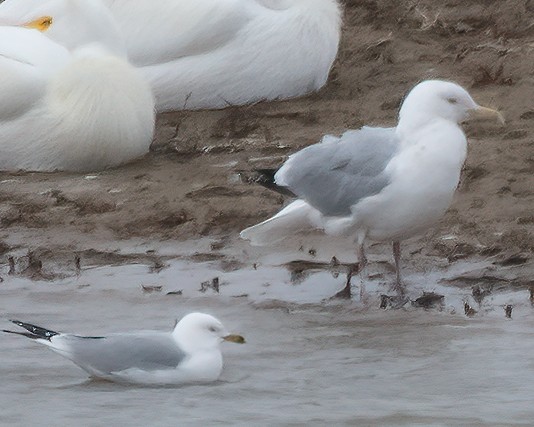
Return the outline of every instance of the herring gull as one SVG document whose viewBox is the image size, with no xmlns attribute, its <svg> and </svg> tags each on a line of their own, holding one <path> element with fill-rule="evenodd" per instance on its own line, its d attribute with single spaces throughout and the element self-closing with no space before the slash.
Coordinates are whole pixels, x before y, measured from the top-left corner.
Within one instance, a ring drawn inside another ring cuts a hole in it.
<svg viewBox="0 0 534 427">
<path fill-rule="evenodd" d="M 355 241 L 359 272 L 368 263 L 364 251 L 364 240 L 392 241 L 396 272 L 396 288 L 400 295 L 404 293 L 400 272 L 400 241 L 423 232 L 438 221 L 448 209 L 459 182 L 461 170 L 467 154 L 467 140 L 460 123 L 472 115 L 496 117 L 504 123 L 501 113 L 477 104 L 465 89 L 451 81 L 429 80 L 418 84 L 407 95 L 401 107 L 397 126 L 392 128 L 379 128 L 365 127 L 345 132 L 341 137 L 325 136 L 322 141 L 291 155 L 275 175 L 275 184 L 288 189 L 299 198 L 270 219 L 242 231 L 240 236 L 255 245 L 273 244 L 297 232 L 304 233 L 311 229 L 318 229 L 331 236 L 347 236 Z M 345 295 L 350 295 L 350 277 L 353 271 L 349 271 Z"/>
<path fill-rule="evenodd" d="M 242 336 L 228 333 L 220 321 L 210 315 L 199 313 L 191 313 L 182 318 L 176 325 L 172 332 L 146 331 L 112 334 L 105 336 L 81 336 L 57 332 L 15 320 L 11 321 L 29 332 L 17 332 L 6 330 L 4 332 L 26 336 L 50 348 L 73 362 L 92 376 L 112 381 L 153 385 L 210 382 L 217 380 L 221 374 L 223 362 L 219 345 L 223 341 L 242 343 L 246 342 Z"/>
</svg>

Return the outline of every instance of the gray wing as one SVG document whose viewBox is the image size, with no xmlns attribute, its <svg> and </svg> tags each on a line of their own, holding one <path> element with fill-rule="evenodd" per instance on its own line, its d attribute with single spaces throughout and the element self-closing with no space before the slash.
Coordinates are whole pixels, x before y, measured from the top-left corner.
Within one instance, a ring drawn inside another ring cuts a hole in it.
<svg viewBox="0 0 534 427">
<path fill-rule="evenodd" d="M 287 187 L 300 198 L 304 200 L 324 214 L 330 216 L 345 216 L 351 213 L 350 207 L 363 198 L 377 194 L 389 183 L 389 177 L 384 170 L 397 151 L 399 146 L 394 128 L 376 128 L 364 127 L 359 130 L 345 132 L 340 138 L 328 136 L 320 143 L 308 147 L 291 156 L 275 176 L 276 183 Z"/>
<path fill-rule="evenodd" d="M 177 346 L 170 333 L 152 332 L 148 333 L 122 334 L 111 335 L 104 337 L 84 337 L 73 335 L 61 335 L 56 338 L 62 341 L 55 349 L 78 365 L 83 368 L 89 367 L 104 373 L 118 372 L 131 368 L 136 368 L 148 371 L 152 370 L 176 368 L 186 356 L 185 352 Z M 64 351 L 65 345 L 68 350 Z"/>
</svg>

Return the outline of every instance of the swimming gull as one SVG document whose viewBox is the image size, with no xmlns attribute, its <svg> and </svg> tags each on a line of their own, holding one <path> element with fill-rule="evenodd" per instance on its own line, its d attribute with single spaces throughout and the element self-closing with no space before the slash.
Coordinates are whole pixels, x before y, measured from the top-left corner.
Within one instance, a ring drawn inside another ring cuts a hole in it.
<svg viewBox="0 0 534 427">
<path fill-rule="evenodd" d="M 29 332 L 17 332 L 6 330 L 4 332 L 26 336 L 48 346 L 56 352 L 69 359 L 92 376 L 112 381 L 153 385 L 210 382 L 217 380 L 221 373 L 223 364 L 219 344 L 223 341 L 242 343 L 246 342 L 242 336 L 228 333 L 220 321 L 210 315 L 199 313 L 191 313 L 182 318 L 176 325 L 172 332 L 144 331 L 111 334 L 106 336 L 81 336 L 57 332 L 15 320 L 11 321 Z"/>
<path fill-rule="evenodd" d="M 365 127 L 345 132 L 341 137 L 325 136 L 320 143 L 310 146 L 292 155 L 275 174 L 275 184 L 289 189 L 299 198 L 270 219 L 242 231 L 240 235 L 255 245 L 273 244 L 297 232 L 301 233 L 311 229 L 319 229 L 332 236 L 350 236 L 355 241 L 359 272 L 367 263 L 363 245 L 366 239 L 377 241 L 392 241 L 396 272 L 396 288 L 399 293 L 404 294 L 400 272 L 400 241 L 421 233 L 438 221 L 449 207 L 459 182 L 461 170 L 467 154 L 467 139 L 459 124 L 471 115 L 496 117 L 504 123 L 502 115 L 497 111 L 478 105 L 465 89 L 455 83 L 437 80 L 427 80 L 416 85 L 406 97 L 400 110 L 398 124 L 393 128 L 377 128 Z M 350 296 L 350 269 L 344 293 Z"/>
</svg>

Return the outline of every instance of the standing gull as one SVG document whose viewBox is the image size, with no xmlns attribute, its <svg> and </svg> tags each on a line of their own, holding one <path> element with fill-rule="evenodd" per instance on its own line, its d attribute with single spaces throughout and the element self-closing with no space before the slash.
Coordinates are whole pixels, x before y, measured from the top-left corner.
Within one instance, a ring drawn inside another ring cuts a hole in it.
<svg viewBox="0 0 534 427">
<path fill-rule="evenodd" d="M 367 262 L 364 250 L 365 239 L 392 242 L 396 271 L 396 290 L 402 294 L 400 267 L 400 241 L 421 233 L 438 221 L 449 207 L 459 182 L 461 170 L 467 154 L 467 139 L 459 124 L 471 115 L 496 117 L 503 122 L 502 116 L 495 110 L 479 106 L 463 88 L 453 82 L 430 80 L 416 85 L 407 96 L 400 110 L 396 128 L 378 128 L 364 127 L 359 130 L 346 132 L 339 138 L 325 136 L 321 143 L 310 146 L 292 155 L 275 175 L 275 183 L 290 190 L 299 198 L 270 219 L 242 231 L 240 236 L 255 245 L 271 244 L 297 232 L 302 233 L 313 228 L 323 230 L 327 235 L 352 237 L 355 241 L 359 272 L 363 269 Z M 350 271 L 345 291 L 350 295 Z"/>
<path fill-rule="evenodd" d="M 222 372 L 223 362 L 219 346 L 222 341 L 245 343 L 243 336 L 229 334 L 219 320 L 209 315 L 201 313 L 191 313 L 180 320 L 172 332 L 145 331 L 112 334 L 105 336 L 82 336 L 60 333 L 15 320 L 11 321 L 29 332 L 3 331 L 9 333 L 26 336 L 48 346 L 56 352 L 67 358 L 94 377 L 119 382 L 146 384 L 175 384 L 209 382 L 216 381 Z"/>
</svg>

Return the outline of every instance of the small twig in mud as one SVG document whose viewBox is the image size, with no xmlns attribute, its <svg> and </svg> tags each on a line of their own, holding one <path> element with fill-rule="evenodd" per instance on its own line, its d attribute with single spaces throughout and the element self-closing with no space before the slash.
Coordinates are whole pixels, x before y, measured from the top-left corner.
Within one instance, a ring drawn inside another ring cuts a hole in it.
<svg viewBox="0 0 534 427">
<path fill-rule="evenodd" d="M 163 287 L 160 285 L 141 285 L 142 289 L 144 293 L 148 293 L 161 292 Z"/>
<path fill-rule="evenodd" d="M 210 244 L 210 250 L 213 251 L 218 251 L 224 248 L 225 244 L 225 242 L 221 241 L 217 242 L 214 242 Z"/>
<path fill-rule="evenodd" d="M 394 40 L 392 31 L 385 37 L 381 38 L 374 42 L 367 45 L 365 49 L 367 50 L 371 50 L 383 45 L 391 42 Z"/>
<path fill-rule="evenodd" d="M 532 307 L 533 305 L 534 307 L 534 286 L 531 286 L 529 289 L 529 299 Z"/>
<path fill-rule="evenodd" d="M 474 299 L 477 303 L 480 306 L 485 297 L 486 297 L 491 294 L 492 290 L 491 286 L 487 288 L 483 289 L 480 285 L 477 285 L 472 287 L 472 295 Z"/>
<path fill-rule="evenodd" d="M 176 290 L 178 291 L 173 291 L 167 292 L 166 296 L 167 295 L 173 295 L 182 296 L 183 294 L 183 290 Z"/>
<path fill-rule="evenodd" d="M 153 273 L 158 273 L 163 269 L 167 267 L 167 265 L 161 261 L 157 259 L 153 261 L 155 262 L 154 263 L 153 266 L 150 267 L 150 272 Z"/>
<path fill-rule="evenodd" d="M 467 317 L 472 317 L 478 312 L 470 306 L 468 302 L 464 302 L 464 312 Z"/>
<path fill-rule="evenodd" d="M 392 308 L 393 309 L 400 309 L 409 302 L 409 298 L 402 296 L 390 296 L 383 293 L 380 297 L 380 304 L 379 308 L 384 309 Z"/>
<path fill-rule="evenodd" d="M 438 22 L 440 13 L 439 11 L 432 17 L 429 16 L 426 12 L 422 11 L 421 10 L 417 5 L 414 9 L 415 12 L 420 16 L 421 20 L 421 26 L 420 30 L 422 31 L 426 31 L 434 27 Z"/>
<path fill-rule="evenodd" d="M 80 255 L 76 254 L 74 259 L 75 265 L 76 275 L 80 275 L 81 273 L 81 259 Z"/>
<path fill-rule="evenodd" d="M 518 50 L 516 49 L 511 49 L 505 46 L 504 44 L 505 42 L 502 37 L 496 42 L 497 43 L 491 42 L 480 44 L 475 46 L 475 50 L 492 49 L 496 51 L 499 55 L 503 56 L 510 52 L 511 51 Z"/>
<path fill-rule="evenodd" d="M 293 284 L 299 284 L 303 282 L 309 275 L 309 274 L 310 273 L 303 269 L 295 269 L 291 271 L 290 278 L 290 282 Z"/>
<path fill-rule="evenodd" d="M 216 293 L 219 293 L 220 289 L 220 284 L 219 279 L 220 278 L 216 277 L 211 280 L 206 281 L 201 283 L 201 288 L 200 286 L 199 292 L 204 293 L 209 289 L 213 289 Z"/>
<path fill-rule="evenodd" d="M 28 262 L 29 264 L 26 270 L 36 274 L 41 274 L 42 270 L 42 261 L 35 256 L 34 252 L 30 251 L 28 253 Z"/>
<path fill-rule="evenodd" d="M 512 317 L 513 305 L 509 305 L 511 304 L 504 306 L 505 316 L 506 318 L 511 319 Z"/>
<path fill-rule="evenodd" d="M 392 62 L 388 56 L 387 46 L 391 44 L 394 40 L 391 31 L 387 36 L 379 39 L 372 43 L 368 44 L 365 48 L 365 59 L 370 60 L 375 60 L 382 59 L 386 62 Z"/>
<path fill-rule="evenodd" d="M 495 70 L 494 64 L 485 64 L 479 66 L 472 85 L 474 87 L 478 87 L 495 84 L 508 84 L 512 83 L 508 79 L 504 77 L 504 65 L 502 62 Z"/>
<path fill-rule="evenodd" d="M 329 300 L 342 299 L 352 299 L 352 290 L 351 292 L 352 284 L 352 278 L 354 274 L 358 274 L 362 268 L 359 262 L 355 264 L 351 264 L 347 266 L 347 273 L 345 285 L 343 289 L 339 291 L 331 297 L 330 296 Z M 363 283 L 361 284 L 360 293 L 362 294 L 364 287 Z"/>
<path fill-rule="evenodd" d="M 186 96 L 185 100 L 183 104 L 183 110 L 186 110 L 187 104 L 190 99 L 192 95 L 192 92 L 189 92 Z"/>
<path fill-rule="evenodd" d="M 15 265 L 15 260 L 13 256 L 9 256 L 8 258 L 9 268 L 8 275 L 14 275 L 16 274 Z"/>
<path fill-rule="evenodd" d="M 438 308 L 440 309 L 443 308 L 445 295 L 441 295 L 434 292 L 423 292 L 423 295 L 418 298 L 414 301 L 412 301 L 412 306 L 416 307 L 420 307 L 425 309 Z"/>
</svg>

